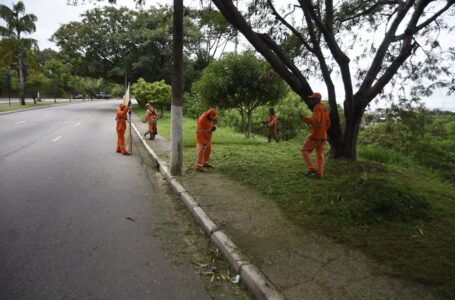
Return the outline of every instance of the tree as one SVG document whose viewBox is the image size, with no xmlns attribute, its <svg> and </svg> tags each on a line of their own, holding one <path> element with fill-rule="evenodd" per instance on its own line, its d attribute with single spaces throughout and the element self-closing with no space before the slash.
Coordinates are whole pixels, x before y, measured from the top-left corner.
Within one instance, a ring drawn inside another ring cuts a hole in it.
<svg viewBox="0 0 455 300">
<path fill-rule="evenodd" d="M 247 52 L 242 55 L 231 54 L 221 60 L 213 62 L 204 70 L 200 80 L 195 83 L 194 87 L 196 91 L 208 104 L 227 109 L 232 108 L 237 109 L 241 114 L 244 131 L 247 137 L 251 137 L 252 113 L 257 107 L 267 104 L 273 104 L 285 95 L 286 89 L 284 82 L 271 68 L 265 61 L 257 59 L 253 52 Z M 245 126 L 245 115 L 247 122 Z"/>
<path fill-rule="evenodd" d="M 32 97 L 34 101 L 35 105 L 36 103 L 36 99 L 38 99 L 38 101 L 41 101 L 39 96 L 41 91 L 42 87 L 49 85 L 49 80 L 45 74 L 43 72 L 39 71 L 35 71 L 28 76 L 27 81 L 27 86 L 31 88 L 32 90 Z"/>
<path fill-rule="evenodd" d="M 124 7 L 120 8 L 108 7 L 90 10 L 83 14 L 81 22 L 73 22 L 61 26 L 52 36 L 52 40 L 60 47 L 63 54 L 70 58 L 74 67 L 73 71 L 79 75 L 94 77 L 101 77 L 112 80 L 118 83 L 125 83 L 125 75 L 128 81 L 136 81 L 140 76 L 150 82 L 164 79 L 170 82 L 172 56 L 171 49 L 171 28 L 172 12 L 169 7 L 161 6 L 139 11 L 130 10 Z"/>
<path fill-rule="evenodd" d="M 163 106 L 166 104 L 170 104 L 171 96 L 171 86 L 165 83 L 163 80 L 151 83 L 147 82 L 142 78 L 139 78 L 137 82 L 132 85 L 132 91 L 136 99 L 141 107 L 145 107 L 145 103 L 150 103 L 153 105 L 159 105 Z"/>
<path fill-rule="evenodd" d="M 185 43 L 189 52 L 195 55 L 196 59 L 195 63 L 198 70 L 204 69 L 209 63 L 215 59 L 222 57 L 226 49 L 227 44 L 234 39 L 235 33 L 232 27 L 221 14 L 221 13 L 214 8 L 210 1 L 208 6 L 201 9 L 187 9 L 187 14 L 185 32 Z"/>
<path fill-rule="evenodd" d="M 406 90 L 406 82 L 418 82 L 418 89 L 414 90 L 414 96 L 430 93 L 432 88 L 438 86 L 434 82 L 439 75 L 447 75 L 450 79 L 450 73 L 442 52 L 435 52 L 439 47 L 439 32 L 453 29 L 442 17 L 453 10 L 454 0 L 378 0 L 366 1 L 354 0 L 338 2 L 332 0 L 318 1 L 310 1 L 300 0 L 283 11 L 279 11 L 272 0 L 255 0 L 250 3 L 248 19 L 239 12 L 232 0 L 212 0 L 229 23 L 239 30 L 257 51 L 269 62 L 274 69 L 307 104 L 311 106 L 308 97 L 313 91 L 307 79 L 318 74 L 324 80 L 330 105 L 332 126 L 329 131 L 330 143 L 335 157 L 355 158 L 357 138 L 362 117 L 367 106 L 377 97 L 386 93 L 388 86 L 397 89 Z M 341 128 L 337 105 L 338 97 L 335 80 L 338 73 L 341 77 L 344 103 L 345 128 Z M 439 85 L 448 84 L 442 80 Z M 425 77 L 432 82 L 424 82 Z"/>
<path fill-rule="evenodd" d="M 3 67 L 5 68 L 0 68 L 0 86 L 2 93 L 6 90 L 7 95 L 9 99 L 9 104 L 11 107 L 11 90 L 13 89 L 12 84 L 13 78 L 15 74 L 14 70 L 7 68 Z"/>
<path fill-rule="evenodd" d="M 32 14 L 25 14 L 25 5 L 20 1 L 13 5 L 13 8 L 11 9 L 5 5 L 0 5 L 0 18 L 6 22 L 6 26 L 0 26 L 0 36 L 3 38 L 1 43 L 7 46 L 2 49 L 10 50 L 6 53 L 2 53 L 3 60 L 15 57 L 17 64 L 17 68 L 19 83 L 19 97 L 22 105 L 25 105 L 25 65 L 24 61 L 27 54 L 32 48 L 38 48 L 35 39 L 25 38 L 21 35 L 28 33 L 32 33 L 36 30 L 35 23 L 37 20 L 36 16 Z"/>
<path fill-rule="evenodd" d="M 44 68 L 46 75 L 49 79 L 50 83 L 50 86 L 54 96 L 54 102 L 56 102 L 57 96 L 63 92 L 68 92 L 69 88 L 69 84 L 71 77 L 70 70 L 70 66 L 59 60 L 55 59 L 52 59 L 45 62 Z"/>
</svg>

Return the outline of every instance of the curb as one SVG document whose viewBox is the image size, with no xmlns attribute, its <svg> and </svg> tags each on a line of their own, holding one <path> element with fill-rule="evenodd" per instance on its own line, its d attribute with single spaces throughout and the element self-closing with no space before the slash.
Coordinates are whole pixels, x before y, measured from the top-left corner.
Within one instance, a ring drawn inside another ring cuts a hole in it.
<svg viewBox="0 0 455 300">
<path fill-rule="evenodd" d="M 131 123 L 132 127 L 146 149 L 150 156 L 158 165 L 160 173 L 164 176 L 171 186 L 174 192 L 178 194 L 181 200 L 190 211 L 202 228 L 205 233 L 207 233 L 211 240 L 218 249 L 225 257 L 233 269 L 240 275 L 240 279 L 250 290 L 257 299 L 280 300 L 285 299 L 260 270 L 244 258 L 245 257 L 234 243 L 212 220 L 192 197 L 178 181 L 176 177 L 171 176 L 170 172 L 164 161 L 160 159 L 147 143 L 135 125 Z"/>
</svg>

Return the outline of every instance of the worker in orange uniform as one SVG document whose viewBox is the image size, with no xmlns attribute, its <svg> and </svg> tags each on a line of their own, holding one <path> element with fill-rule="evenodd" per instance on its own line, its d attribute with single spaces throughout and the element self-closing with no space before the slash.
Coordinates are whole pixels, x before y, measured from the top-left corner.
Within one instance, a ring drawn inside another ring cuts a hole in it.
<svg viewBox="0 0 455 300">
<path fill-rule="evenodd" d="M 197 171 L 201 171 L 203 167 L 212 167 L 208 162 L 210 157 L 211 151 L 211 140 L 212 134 L 216 129 L 215 125 L 216 112 L 216 108 L 210 108 L 209 110 L 201 114 L 197 121 L 196 139 L 197 145 L 197 149 L 198 153 L 195 168 Z"/>
<path fill-rule="evenodd" d="M 148 121 L 149 125 L 149 126 L 148 130 L 144 133 L 144 137 L 146 137 L 148 133 L 149 135 L 150 133 L 150 140 L 154 140 L 156 135 L 157 135 L 157 120 L 159 119 L 160 115 L 153 107 L 151 104 L 147 103 L 146 106 L 147 110 L 143 122 L 144 123 Z"/>
<path fill-rule="evenodd" d="M 308 170 L 307 175 L 310 176 L 316 176 L 322 179 L 324 174 L 324 148 L 327 138 L 327 131 L 330 126 L 330 120 L 329 113 L 325 105 L 321 103 L 321 93 L 314 93 L 308 97 L 312 103 L 310 103 L 312 107 L 312 116 L 308 117 L 301 115 L 301 119 L 310 126 L 310 134 L 301 149 L 301 153 L 303 157 Z M 316 168 L 314 165 L 310 155 L 313 150 L 316 150 Z"/>
<path fill-rule="evenodd" d="M 122 103 L 118 107 L 116 111 L 116 119 L 117 123 L 116 127 L 117 135 L 117 147 L 116 152 L 118 153 L 122 153 L 123 155 L 127 155 L 129 154 L 126 150 L 124 143 L 124 135 L 126 128 L 127 116 L 129 109 L 126 105 Z"/>
<path fill-rule="evenodd" d="M 273 137 L 277 144 L 279 141 L 277 135 L 277 121 L 278 123 L 276 112 L 275 114 L 274 108 L 270 108 L 269 111 L 269 115 L 267 119 L 263 122 L 264 124 L 268 129 L 268 142 L 270 143 Z"/>
</svg>

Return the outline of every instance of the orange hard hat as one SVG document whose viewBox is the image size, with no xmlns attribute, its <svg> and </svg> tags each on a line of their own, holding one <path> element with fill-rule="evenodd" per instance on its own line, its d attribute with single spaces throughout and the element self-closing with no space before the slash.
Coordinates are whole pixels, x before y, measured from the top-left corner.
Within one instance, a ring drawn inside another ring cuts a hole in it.
<svg viewBox="0 0 455 300">
<path fill-rule="evenodd" d="M 119 104 L 121 105 L 119 106 L 121 110 L 124 110 L 126 107 L 126 105 L 122 103 L 123 104 Z"/>
<path fill-rule="evenodd" d="M 316 92 L 317 93 L 314 93 L 307 97 L 310 99 L 314 99 L 321 100 L 322 97 L 321 94 Z"/>
</svg>

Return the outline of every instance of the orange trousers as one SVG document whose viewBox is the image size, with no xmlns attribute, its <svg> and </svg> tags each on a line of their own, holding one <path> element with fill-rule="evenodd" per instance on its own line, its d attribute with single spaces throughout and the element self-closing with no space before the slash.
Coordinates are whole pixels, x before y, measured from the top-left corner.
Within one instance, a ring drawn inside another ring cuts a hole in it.
<svg viewBox="0 0 455 300">
<path fill-rule="evenodd" d="M 198 154 L 196 164 L 196 168 L 201 168 L 206 165 L 207 165 L 210 157 L 211 151 L 211 142 L 208 142 L 204 148 L 204 144 L 200 143 L 197 143 L 197 148 Z"/>
<path fill-rule="evenodd" d="M 320 140 L 308 138 L 305 142 L 301 149 L 301 153 L 303 157 L 308 170 L 308 171 L 312 172 L 316 172 L 319 177 L 322 177 L 324 172 L 324 150 L 325 140 Z M 314 150 L 316 150 L 316 167 L 315 167 L 312 159 L 310 153 Z"/>
<path fill-rule="evenodd" d="M 123 154 L 127 153 L 124 143 L 124 137 L 125 129 L 117 129 L 117 148 L 116 152 L 120 153 L 121 152 Z"/>
</svg>

